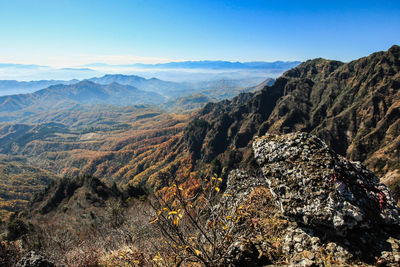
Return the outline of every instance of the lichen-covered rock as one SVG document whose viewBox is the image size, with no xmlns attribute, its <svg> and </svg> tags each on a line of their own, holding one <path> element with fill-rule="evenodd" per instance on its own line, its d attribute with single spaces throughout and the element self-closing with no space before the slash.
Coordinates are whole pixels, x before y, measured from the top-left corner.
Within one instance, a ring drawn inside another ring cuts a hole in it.
<svg viewBox="0 0 400 267">
<path fill-rule="evenodd" d="M 255 175 L 251 175 L 245 170 L 236 169 L 231 171 L 229 175 L 227 180 L 226 189 L 220 201 L 220 205 L 224 205 L 226 207 L 237 207 L 243 202 L 245 198 L 255 187 L 265 185 L 265 181 L 262 177 Z"/>
<path fill-rule="evenodd" d="M 17 263 L 16 267 L 55 267 L 55 265 L 46 259 L 41 255 L 33 251 L 31 251 Z"/>
<path fill-rule="evenodd" d="M 254 140 L 253 145 L 254 154 L 261 168 L 265 180 L 274 198 L 275 202 L 285 217 L 295 223 L 287 228 L 282 243 L 282 251 L 286 254 L 291 266 L 323 266 L 327 264 L 346 264 L 359 261 L 371 264 L 384 264 L 388 266 L 397 266 L 399 262 L 400 211 L 389 190 L 385 185 L 379 183 L 379 179 L 360 164 L 356 162 L 351 162 L 333 152 L 318 138 L 306 133 L 294 133 L 283 135 L 275 135 L 269 134 Z"/>
<path fill-rule="evenodd" d="M 378 178 L 358 163 L 353 163 L 338 155 L 331 150 L 318 138 L 306 133 L 293 133 L 284 135 L 276 135 L 268 134 L 261 138 L 257 138 L 253 143 L 254 153 L 277 203 L 284 215 L 302 225 L 332 229 L 335 235 L 339 234 L 346 235 L 347 231 L 356 227 L 370 228 L 380 225 L 389 225 L 396 228 L 400 228 L 400 211 L 392 197 L 389 189 L 384 185 L 379 183 Z"/>
</svg>

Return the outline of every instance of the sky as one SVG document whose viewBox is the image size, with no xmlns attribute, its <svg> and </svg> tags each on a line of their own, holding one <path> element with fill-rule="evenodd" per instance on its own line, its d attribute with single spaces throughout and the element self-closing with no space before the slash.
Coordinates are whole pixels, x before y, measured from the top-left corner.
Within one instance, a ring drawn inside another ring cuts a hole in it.
<svg viewBox="0 0 400 267">
<path fill-rule="evenodd" d="M 295 1 L 267 0 L 261 1 L 187 0 L 183 1 L 161 0 L 0 0 L 0 62 L 45 65 L 60 67 L 75 66 L 98 62 L 111 64 L 148 63 L 158 63 L 172 61 L 195 60 L 264 61 L 288 60 L 304 60 L 319 57 L 348 61 L 364 56 L 376 51 L 386 50 L 394 44 L 400 44 L 400 1 Z"/>
</svg>

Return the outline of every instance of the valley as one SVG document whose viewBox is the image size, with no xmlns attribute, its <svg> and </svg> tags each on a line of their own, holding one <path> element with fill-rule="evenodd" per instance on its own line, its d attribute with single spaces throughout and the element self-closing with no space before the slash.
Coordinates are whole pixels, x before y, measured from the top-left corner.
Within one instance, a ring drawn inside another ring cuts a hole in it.
<svg viewBox="0 0 400 267">
<path fill-rule="evenodd" d="M 171 164 L 178 164 L 182 155 L 177 156 L 182 150 L 180 143 L 184 126 L 188 119 L 189 115 L 167 114 L 151 108 L 141 107 L 110 107 L 94 107 L 70 112 L 65 116 L 66 111 L 47 114 L 41 118 L 35 117 L 35 123 L 19 124 L 3 124 L 0 129 L 1 135 L 0 141 L 2 154 L 6 165 L 8 161 L 23 168 L 24 164 L 28 166 L 35 166 L 24 176 L 13 178 L 16 182 L 14 190 L 24 192 L 23 200 L 28 201 L 33 192 L 37 192 L 52 180 L 56 180 L 63 176 L 72 177 L 88 174 L 101 178 L 110 183 L 116 182 L 123 185 L 145 185 L 148 179 L 153 181 L 149 186 L 155 186 L 157 179 L 150 177 Z M 45 176 L 44 183 L 35 185 L 38 176 Z M 10 211 L 19 211 L 20 206 L 4 210 Z M 17 183 L 20 178 L 22 183 L 28 183 L 25 187 Z M 15 162 L 15 158 L 19 159 L 23 164 Z M 34 183 L 28 191 L 29 182 Z M 10 180 L 9 175 L 5 177 L 5 181 Z M 14 196 L 13 201 L 19 198 Z M 30 181 L 25 181 L 30 176 Z M 27 172 L 22 169 L 20 172 Z M 12 187 L 11 183 L 8 187 Z"/>
</svg>

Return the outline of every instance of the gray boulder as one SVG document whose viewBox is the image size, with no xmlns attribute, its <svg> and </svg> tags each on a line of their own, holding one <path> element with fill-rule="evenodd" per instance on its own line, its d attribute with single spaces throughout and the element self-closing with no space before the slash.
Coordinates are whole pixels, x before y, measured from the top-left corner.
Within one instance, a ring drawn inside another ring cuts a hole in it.
<svg viewBox="0 0 400 267">
<path fill-rule="evenodd" d="M 254 153 L 277 204 L 285 216 L 302 225 L 309 227 L 324 227 L 332 230 L 335 235 L 340 234 L 344 236 L 350 230 L 357 228 L 363 228 L 367 229 L 384 225 L 396 228 L 400 228 L 400 211 L 387 186 L 379 183 L 379 179 L 360 164 L 352 162 L 334 152 L 318 138 L 306 133 L 293 133 L 284 135 L 275 135 L 269 134 L 254 140 L 253 145 Z"/>
<path fill-rule="evenodd" d="M 383 263 L 387 266 L 397 266 L 400 262 L 399 240 L 400 228 L 400 211 L 387 186 L 380 183 L 378 177 L 357 162 L 350 162 L 345 158 L 335 153 L 317 137 L 306 133 L 292 133 L 284 135 L 278 135 L 268 134 L 260 138 L 255 138 L 253 145 L 254 155 L 261 168 L 262 173 L 276 204 L 284 216 L 295 224 L 286 229 L 285 236 L 282 241 L 283 251 L 287 256 L 293 266 L 303 266 L 324 265 L 325 263 L 315 259 L 316 255 L 320 259 L 330 259 L 330 264 L 338 264 L 364 262 L 371 264 Z"/>
</svg>

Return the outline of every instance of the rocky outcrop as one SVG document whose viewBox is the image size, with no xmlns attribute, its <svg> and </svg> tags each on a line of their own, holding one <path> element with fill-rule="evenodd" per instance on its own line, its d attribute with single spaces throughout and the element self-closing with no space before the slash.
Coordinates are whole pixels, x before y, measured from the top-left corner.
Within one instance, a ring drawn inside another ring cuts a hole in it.
<svg viewBox="0 0 400 267">
<path fill-rule="evenodd" d="M 288 228 L 283 243 L 283 251 L 288 255 L 295 255 L 299 253 L 308 255 L 315 254 L 322 250 L 336 258 L 340 262 L 345 262 L 357 258 L 372 264 L 377 258 L 394 264 L 400 260 L 400 254 L 398 249 L 400 228 L 400 211 L 387 186 L 379 183 L 379 179 L 358 162 L 350 162 L 345 158 L 335 153 L 317 137 L 306 133 L 292 133 L 294 134 L 278 135 L 268 134 L 260 138 L 256 138 L 253 144 L 254 154 L 262 170 L 263 174 L 277 205 L 285 217 L 297 224 Z M 305 257 L 292 258 L 298 265 Z"/>
<path fill-rule="evenodd" d="M 302 225 L 313 227 L 327 227 L 337 234 L 346 235 L 348 231 L 358 227 L 369 228 L 381 225 L 400 226 L 400 211 L 395 203 L 387 186 L 379 183 L 379 179 L 359 163 L 353 163 L 334 152 L 318 138 L 306 133 L 296 133 L 284 135 L 276 135 L 268 134 L 261 138 L 257 138 L 253 143 L 254 154 L 261 167 L 266 180 L 277 203 L 284 215 Z"/>
<path fill-rule="evenodd" d="M 274 203 L 277 209 L 275 213 L 288 221 L 285 227 L 280 229 L 281 233 L 278 238 L 282 252 L 293 266 L 323 266 L 327 264 L 385 264 L 389 266 L 397 266 L 400 262 L 400 210 L 386 185 L 379 183 L 379 178 L 359 163 L 350 161 L 336 153 L 317 137 L 306 133 L 297 132 L 283 135 L 268 134 L 253 141 L 254 156 L 261 169 L 250 174 L 242 170 L 234 170 L 228 178 L 227 189 L 229 202 L 223 197 L 221 201 L 233 203 L 234 207 L 242 204 L 255 186 L 267 186 L 271 195 L 270 204 Z M 248 251 L 251 244 L 265 255 L 272 249 L 271 245 L 262 246 L 269 243 L 265 239 L 249 238 L 249 244 L 238 243 L 230 249 L 234 258 L 240 255 L 254 255 Z M 256 207 L 260 210 L 268 209 L 268 204 Z M 271 220 L 267 216 L 263 221 Z"/>
<path fill-rule="evenodd" d="M 16 267 L 55 267 L 56 265 L 46 259 L 41 255 L 33 251 L 30 251 L 27 255 L 20 260 L 16 265 Z"/>
</svg>

